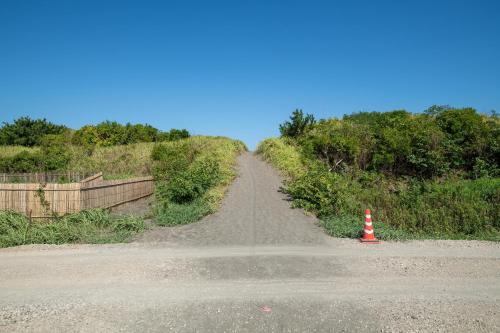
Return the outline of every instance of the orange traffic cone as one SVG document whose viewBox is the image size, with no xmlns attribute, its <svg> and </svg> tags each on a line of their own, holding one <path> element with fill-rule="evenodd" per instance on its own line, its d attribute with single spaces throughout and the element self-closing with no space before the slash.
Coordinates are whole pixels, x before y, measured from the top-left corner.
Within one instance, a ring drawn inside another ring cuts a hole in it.
<svg viewBox="0 0 500 333">
<path fill-rule="evenodd" d="M 365 211 L 365 219 L 364 232 L 363 236 L 360 240 L 361 242 L 366 243 L 379 243 L 379 241 L 375 238 L 373 225 L 372 224 L 371 216 L 371 212 L 368 208 Z"/>
</svg>

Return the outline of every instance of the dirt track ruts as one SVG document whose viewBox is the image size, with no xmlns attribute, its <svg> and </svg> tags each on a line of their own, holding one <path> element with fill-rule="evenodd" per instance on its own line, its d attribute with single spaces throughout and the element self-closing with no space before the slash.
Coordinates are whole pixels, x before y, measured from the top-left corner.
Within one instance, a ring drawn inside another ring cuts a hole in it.
<svg viewBox="0 0 500 333">
<path fill-rule="evenodd" d="M 388 242 L 369 247 L 354 240 L 328 238 L 315 223 L 315 219 L 291 208 L 284 195 L 279 192 L 280 178 L 269 166 L 247 152 L 239 158 L 240 175 L 231 186 L 220 212 L 191 225 L 153 229 L 129 244 L 98 245 L 28 246 L 0 250 L 0 332 L 116 332 L 120 331 L 239 332 L 414 332 L 496 332 L 500 330 L 500 247 L 498 243 L 471 241 L 438 241 Z M 269 314 L 259 310 L 264 304 L 272 308 Z"/>
</svg>

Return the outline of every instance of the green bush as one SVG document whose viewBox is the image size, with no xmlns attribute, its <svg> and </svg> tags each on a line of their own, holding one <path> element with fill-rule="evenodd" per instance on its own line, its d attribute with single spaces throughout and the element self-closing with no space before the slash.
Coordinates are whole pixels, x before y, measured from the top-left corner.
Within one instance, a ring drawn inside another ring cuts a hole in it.
<svg viewBox="0 0 500 333">
<path fill-rule="evenodd" d="M 72 157 L 71 152 L 68 148 L 68 141 L 66 136 L 62 134 L 56 135 L 50 134 L 43 137 L 40 141 L 40 149 L 35 151 L 23 150 L 13 156 L 7 157 L 0 156 L 0 172 L 13 173 L 34 172 L 66 170 L 69 163 Z"/>
<path fill-rule="evenodd" d="M 369 170 L 383 173 L 391 177 L 414 177 L 429 179 L 457 174 L 461 174 L 469 178 L 494 177 L 499 176 L 500 144 L 500 121 L 496 114 L 483 115 L 471 108 L 458 109 L 454 108 L 433 106 L 422 114 L 412 114 L 403 110 L 387 112 L 363 112 L 345 116 L 342 120 L 334 119 L 322 120 L 296 139 L 300 149 L 309 159 L 320 160 L 332 171 L 350 172 L 354 170 Z"/>
<path fill-rule="evenodd" d="M 121 216 L 117 217 L 111 216 L 106 210 L 96 209 L 68 215 L 63 217 L 50 220 L 35 220 L 30 223 L 29 219 L 23 215 L 12 212 L 0 211 L 0 247 L 5 247 L 29 244 L 55 244 L 78 243 L 106 243 L 123 242 L 129 239 L 132 235 L 145 229 L 146 227 L 143 220 L 137 217 Z"/>
<path fill-rule="evenodd" d="M 234 167 L 237 155 L 246 149 L 241 142 L 219 137 L 192 137 L 172 142 L 157 144 L 152 151 L 153 168 L 156 181 L 155 199 L 155 213 L 157 224 L 164 225 L 184 224 L 195 221 L 205 215 L 215 211 L 220 203 L 224 189 L 235 176 Z"/>
<path fill-rule="evenodd" d="M 45 135 L 41 142 L 41 150 L 40 152 L 42 156 L 40 159 L 42 162 L 44 171 L 66 170 L 69 163 L 72 157 L 71 152 L 67 147 L 70 143 L 67 136 L 63 135 Z"/>
<path fill-rule="evenodd" d="M 26 150 L 23 150 L 13 156 L 5 157 L 0 157 L 0 172 L 7 173 L 26 173 L 39 171 L 43 168 L 42 166 L 43 164 L 40 153 L 36 152 L 37 153 L 30 152 Z"/>
<path fill-rule="evenodd" d="M 318 159 L 324 163 L 329 169 L 337 171 L 345 168 L 349 166 L 354 165 L 362 169 L 366 169 L 369 165 L 370 160 L 373 154 L 373 149 L 375 142 L 374 138 L 366 126 L 362 125 L 358 125 L 350 122 L 345 122 L 333 119 L 319 121 L 319 123 L 298 141 L 305 155 L 313 159 Z"/>
<path fill-rule="evenodd" d="M 199 149 L 189 141 L 184 140 L 169 143 L 155 144 L 151 153 L 151 157 L 154 163 L 153 171 L 154 175 L 157 180 L 167 181 L 173 178 L 180 173 L 186 170 L 194 160 L 199 153 Z"/>
<path fill-rule="evenodd" d="M 323 165 L 316 163 L 310 167 L 307 173 L 300 177 L 287 183 L 285 190 L 294 199 L 293 203 L 295 207 L 300 207 L 315 213 L 319 216 L 327 216 L 337 214 L 349 213 L 358 208 L 357 202 L 353 198 L 352 194 L 359 185 L 345 176 L 337 173 L 330 173 Z"/>
</svg>

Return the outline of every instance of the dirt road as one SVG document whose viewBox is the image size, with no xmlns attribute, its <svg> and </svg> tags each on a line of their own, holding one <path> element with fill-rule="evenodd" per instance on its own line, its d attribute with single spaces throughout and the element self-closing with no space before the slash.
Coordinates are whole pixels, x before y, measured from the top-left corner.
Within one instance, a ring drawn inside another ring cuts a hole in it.
<svg viewBox="0 0 500 333">
<path fill-rule="evenodd" d="M 240 175 L 229 189 L 227 197 L 220 211 L 198 223 L 168 229 L 158 228 L 143 235 L 137 241 L 148 242 L 156 242 L 160 241 L 183 246 L 210 246 L 243 245 L 251 246 L 258 245 L 284 244 L 319 245 L 323 244 L 329 239 L 320 228 L 315 225 L 315 219 L 304 215 L 302 211 L 290 209 L 290 205 L 285 196 L 279 192 L 281 185 L 281 181 L 274 170 L 268 165 L 250 153 L 246 153 L 239 157 Z"/>
<path fill-rule="evenodd" d="M 167 331 L 198 332 L 423 332 L 499 332 L 500 326 L 500 244 L 486 242 L 446 241 L 387 242 L 379 245 L 366 246 L 354 240 L 329 238 L 314 224 L 315 220 L 292 208 L 279 191 L 280 181 L 275 172 L 257 158 L 247 153 L 239 158 L 240 176 L 231 187 L 220 212 L 192 225 L 151 230 L 130 244 L 106 245 L 40 246 L 0 249 L 0 332 L 119 332 L 163 332 Z"/>
</svg>

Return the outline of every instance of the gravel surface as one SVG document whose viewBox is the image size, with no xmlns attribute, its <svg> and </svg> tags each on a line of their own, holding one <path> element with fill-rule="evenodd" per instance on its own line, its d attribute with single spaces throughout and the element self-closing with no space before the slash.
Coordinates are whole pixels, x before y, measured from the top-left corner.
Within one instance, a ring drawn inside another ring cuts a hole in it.
<svg viewBox="0 0 500 333">
<path fill-rule="evenodd" d="M 153 229 L 130 244 L 84 245 L 33 245 L 0 250 L 0 332 L 326 332 L 500 332 L 500 247 L 498 243 L 474 241 L 431 241 L 387 242 L 377 245 L 360 244 L 357 240 L 328 238 L 315 223 L 315 219 L 289 207 L 289 203 L 279 191 L 280 179 L 274 171 L 252 154 L 244 154 L 239 159 L 240 175 L 232 185 L 220 212 L 194 224 L 179 227 Z"/>
</svg>

